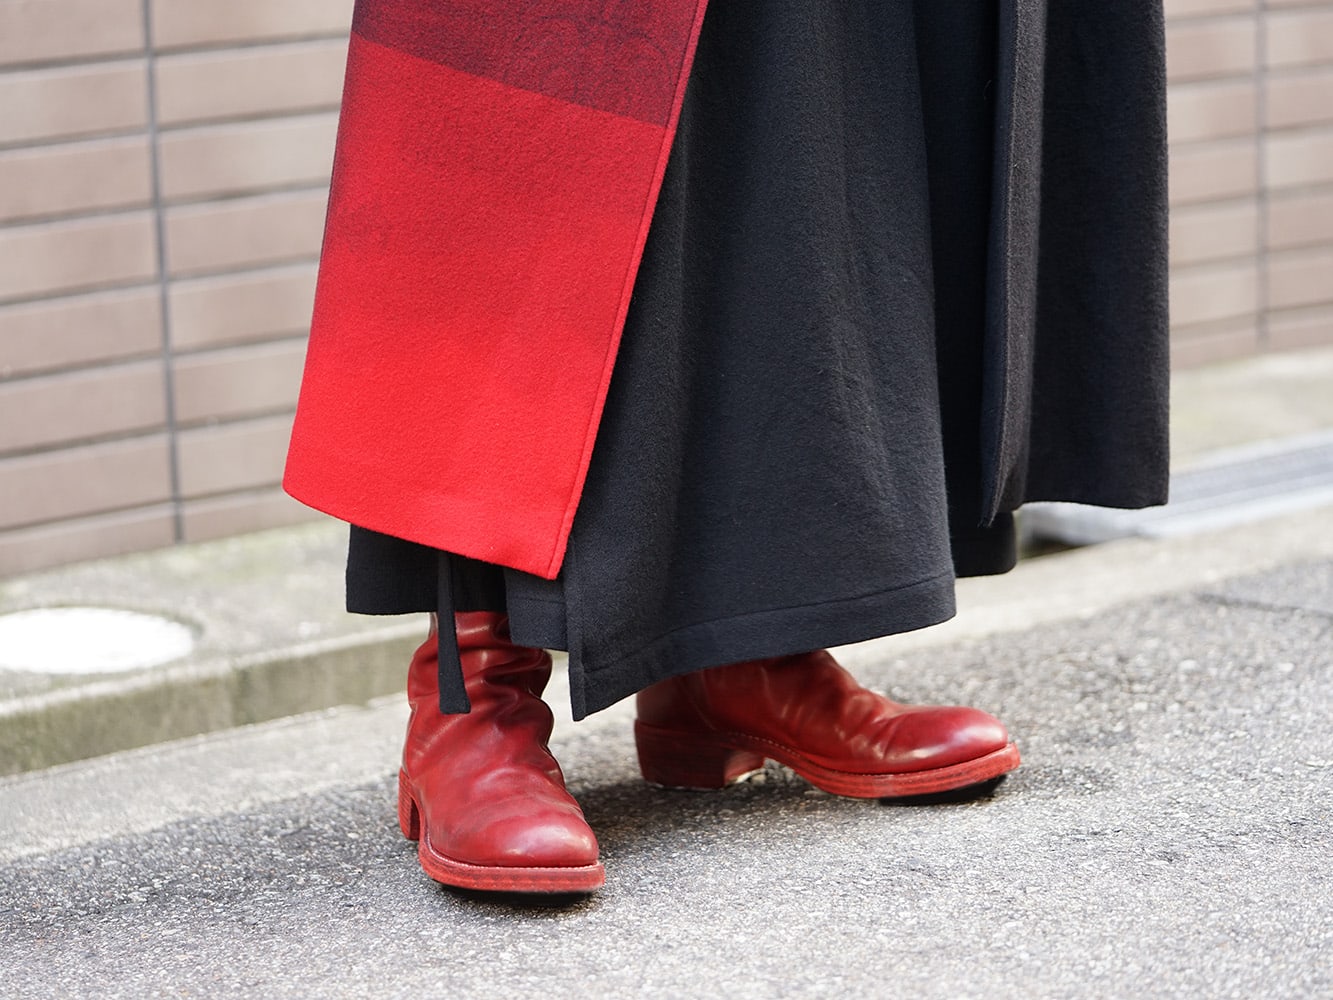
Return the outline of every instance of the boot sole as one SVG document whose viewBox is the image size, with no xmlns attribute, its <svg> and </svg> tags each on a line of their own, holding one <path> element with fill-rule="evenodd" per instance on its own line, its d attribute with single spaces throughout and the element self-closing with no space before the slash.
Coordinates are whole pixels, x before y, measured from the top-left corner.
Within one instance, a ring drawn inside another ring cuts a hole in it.
<svg viewBox="0 0 1333 1000">
<path fill-rule="evenodd" d="M 911 772 L 865 774 L 834 770 L 811 761 L 787 746 L 743 734 L 695 734 L 678 732 L 635 721 L 635 736 L 641 772 L 648 782 L 666 787 L 697 790 L 719 790 L 762 768 L 767 758 L 786 766 L 815 787 L 832 794 L 857 798 L 896 798 L 935 794 L 983 784 L 1016 769 L 1022 761 L 1017 746 L 1012 743 L 978 758 L 945 767 Z"/>
<path fill-rule="evenodd" d="M 462 889 L 514 893 L 588 893 L 601 888 L 605 882 L 605 869 L 601 863 L 586 866 L 558 867 L 482 866 L 456 860 L 436 851 L 423 833 L 420 808 L 404 772 L 400 771 L 399 782 L 398 817 L 400 828 L 407 839 L 418 843 L 418 856 L 421 867 L 429 877 L 442 884 Z"/>
</svg>

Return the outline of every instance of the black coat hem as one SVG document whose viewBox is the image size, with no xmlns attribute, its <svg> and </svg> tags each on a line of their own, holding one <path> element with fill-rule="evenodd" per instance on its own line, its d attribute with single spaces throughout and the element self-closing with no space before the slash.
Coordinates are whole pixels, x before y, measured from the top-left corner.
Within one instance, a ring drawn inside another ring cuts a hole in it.
<svg viewBox="0 0 1333 1000">
<path fill-rule="evenodd" d="M 862 595 L 801 606 L 769 609 L 702 622 L 675 629 L 625 656 L 599 664 L 597 670 L 584 670 L 577 636 L 572 637 L 570 656 L 570 683 L 574 719 L 581 719 L 663 679 L 709 667 L 826 648 L 919 629 L 948 620 L 955 614 L 954 573 L 948 570 L 914 583 Z"/>
</svg>

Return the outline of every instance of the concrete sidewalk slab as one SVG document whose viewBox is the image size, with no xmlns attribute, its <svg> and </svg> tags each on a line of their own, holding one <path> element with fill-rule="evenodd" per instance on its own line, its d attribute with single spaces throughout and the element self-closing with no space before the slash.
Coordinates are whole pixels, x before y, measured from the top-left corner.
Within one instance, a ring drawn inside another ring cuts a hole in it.
<svg viewBox="0 0 1333 1000">
<path fill-rule="evenodd" d="M 1171 442 L 1173 467 L 1188 467 L 1213 452 L 1258 442 L 1304 435 L 1333 428 L 1333 349 L 1323 348 L 1303 351 L 1282 352 L 1174 372 L 1172 378 Z"/>
<path fill-rule="evenodd" d="M 609 885 L 594 898 L 544 904 L 450 892 L 427 881 L 395 827 L 392 790 L 404 710 L 397 701 L 246 728 L 0 781 L 0 947 L 6 996 L 459 996 L 826 997 L 1312 997 L 1333 995 L 1333 727 L 1333 613 L 1328 606 L 1333 553 L 1287 547 L 1263 572 L 1232 572 L 1254 558 L 1250 534 L 1230 533 L 1188 552 L 1174 542 L 1113 544 L 1032 562 L 1007 579 L 1020 585 L 998 612 L 977 591 L 952 635 L 910 647 L 858 646 L 860 676 L 909 699 L 976 702 L 1004 717 L 1022 746 L 1026 763 L 990 796 L 963 803 L 902 806 L 831 798 L 777 768 L 721 793 L 670 793 L 637 778 L 626 704 L 557 731 L 556 750 L 602 844 Z M 1173 575 L 1152 599 L 1113 600 L 1154 574 Z M 1269 546 L 1314 524 L 1297 519 L 1261 527 Z"/>
</svg>

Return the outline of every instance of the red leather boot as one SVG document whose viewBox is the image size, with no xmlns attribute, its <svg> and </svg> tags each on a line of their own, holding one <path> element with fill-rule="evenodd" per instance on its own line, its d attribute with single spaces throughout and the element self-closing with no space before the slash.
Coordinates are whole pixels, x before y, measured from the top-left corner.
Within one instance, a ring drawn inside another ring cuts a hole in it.
<svg viewBox="0 0 1333 1000">
<path fill-rule="evenodd" d="M 433 618 L 430 636 L 413 657 L 407 681 L 411 709 L 399 781 L 399 821 L 405 837 L 419 841 L 419 860 L 426 873 L 440 883 L 468 889 L 532 893 L 590 892 L 603 885 L 605 877 L 595 837 L 574 798 L 567 792 L 560 767 L 547 748 L 554 717 L 540 697 L 551 673 L 551 658 L 546 651 L 514 645 L 509 638 L 507 617 L 486 611 L 456 614 L 456 631 L 466 690 L 472 706 L 470 713 L 445 715 L 439 711 L 438 638 Z"/>
<path fill-rule="evenodd" d="M 938 793 L 987 781 L 1018 767 L 1020 756 L 1002 724 L 989 714 L 970 708 L 901 705 L 865 689 L 824 650 L 791 656 L 728 665 L 673 678 L 638 693 L 635 732 L 641 771 L 647 781 L 672 787 L 719 788 L 763 766 L 766 757 L 780 762 L 820 789 L 836 794 L 864 798 L 895 797 Z"/>
</svg>

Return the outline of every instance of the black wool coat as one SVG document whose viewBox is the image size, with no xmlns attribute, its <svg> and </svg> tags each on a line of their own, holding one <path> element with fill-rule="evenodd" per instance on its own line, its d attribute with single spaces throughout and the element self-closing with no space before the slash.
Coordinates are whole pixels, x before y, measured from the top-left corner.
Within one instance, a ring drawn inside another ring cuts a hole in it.
<svg viewBox="0 0 1333 1000">
<path fill-rule="evenodd" d="M 1002 0 L 1001 9 L 1002 56 L 994 207 L 984 376 L 984 517 L 1031 500 L 1059 500 L 1120 507 L 1141 507 L 1165 502 L 1167 487 L 1168 344 L 1165 59 L 1161 2 L 1109 3 L 1094 0 Z"/>
</svg>

